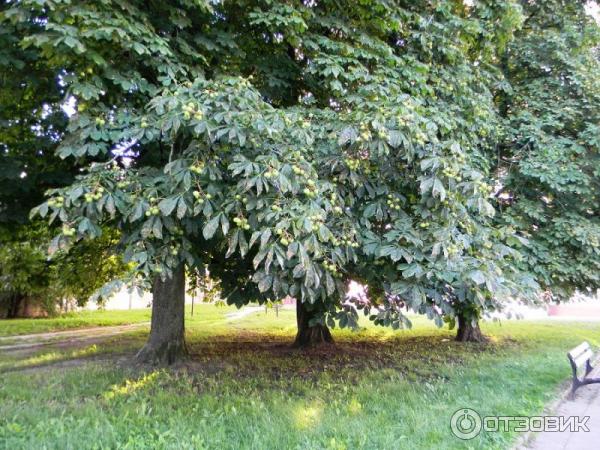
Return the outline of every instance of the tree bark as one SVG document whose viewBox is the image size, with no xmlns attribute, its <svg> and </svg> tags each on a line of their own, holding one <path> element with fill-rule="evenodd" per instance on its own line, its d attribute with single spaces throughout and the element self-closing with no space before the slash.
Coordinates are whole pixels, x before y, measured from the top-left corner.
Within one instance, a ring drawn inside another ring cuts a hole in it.
<svg viewBox="0 0 600 450">
<path fill-rule="evenodd" d="M 331 344 L 334 342 L 331 334 L 329 328 L 325 325 L 320 324 L 310 325 L 310 320 L 317 316 L 318 311 L 314 310 L 308 309 L 307 305 L 299 300 L 296 300 L 297 323 L 298 331 L 294 342 L 293 347 L 298 348 L 305 348 L 318 346 L 324 344 Z"/>
<path fill-rule="evenodd" d="M 461 342 L 485 342 L 487 340 L 481 331 L 479 325 L 479 321 L 475 319 L 468 318 L 463 315 L 457 315 L 458 322 L 458 326 L 456 338 L 455 340 Z"/>
<path fill-rule="evenodd" d="M 173 271 L 173 276 L 163 281 L 158 275 L 154 281 L 152 289 L 153 296 L 151 326 L 150 334 L 147 342 L 136 356 L 138 362 L 155 365 L 170 365 L 187 355 L 184 332 L 185 296 L 185 271 L 183 263 Z"/>
<path fill-rule="evenodd" d="M 10 305 L 8 309 L 6 317 L 9 319 L 17 318 L 19 314 L 19 312 L 20 306 L 24 297 L 23 295 L 17 293 L 13 293 L 11 297 Z"/>
</svg>

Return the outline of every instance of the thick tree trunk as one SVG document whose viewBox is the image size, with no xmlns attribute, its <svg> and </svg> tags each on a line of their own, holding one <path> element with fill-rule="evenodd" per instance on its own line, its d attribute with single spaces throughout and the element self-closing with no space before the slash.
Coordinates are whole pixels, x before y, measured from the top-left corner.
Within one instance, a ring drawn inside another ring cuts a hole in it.
<svg viewBox="0 0 600 450">
<path fill-rule="evenodd" d="M 148 341 L 136 356 L 138 362 L 156 365 L 170 365 L 187 355 L 184 336 L 185 290 L 185 272 L 183 264 L 173 271 L 173 276 L 163 281 L 158 275 L 154 281 L 152 291 L 153 295 L 152 308 L 151 329 Z"/>
<path fill-rule="evenodd" d="M 293 346 L 297 348 L 301 348 L 314 347 L 322 344 L 333 343 L 333 339 L 328 327 L 320 324 L 310 325 L 310 320 L 316 316 L 317 312 L 314 310 L 309 310 L 305 304 L 299 300 L 296 301 L 297 323 L 298 331 Z"/>
<path fill-rule="evenodd" d="M 487 340 L 480 330 L 479 323 L 477 319 L 466 318 L 466 317 L 462 315 L 457 315 L 458 322 L 458 326 L 456 338 L 455 340 L 461 342 L 484 342 Z"/>
</svg>

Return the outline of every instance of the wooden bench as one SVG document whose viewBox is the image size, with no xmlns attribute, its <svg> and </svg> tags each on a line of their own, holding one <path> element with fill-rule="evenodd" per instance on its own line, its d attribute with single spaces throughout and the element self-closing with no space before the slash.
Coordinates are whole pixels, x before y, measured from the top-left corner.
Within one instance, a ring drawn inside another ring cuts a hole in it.
<svg viewBox="0 0 600 450">
<path fill-rule="evenodd" d="M 573 399 L 576 391 L 580 386 L 597 383 L 600 383 L 600 378 L 588 376 L 594 369 L 591 364 L 591 358 L 593 357 L 593 353 L 588 343 L 584 342 L 570 351 L 569 351 L 567 355 L 571 365 L 573 373 L 573 383 L 570 398 Z M 580 378 L 578 374 L 578 369 L 585 367 L 583 377 Z"/>
</svg>

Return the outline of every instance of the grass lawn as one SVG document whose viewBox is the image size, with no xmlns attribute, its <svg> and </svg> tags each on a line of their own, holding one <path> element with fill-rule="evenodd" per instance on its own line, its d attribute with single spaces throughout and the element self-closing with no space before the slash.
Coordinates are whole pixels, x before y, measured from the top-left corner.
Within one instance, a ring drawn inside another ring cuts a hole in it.
<svg viewBox="0 0 600 450">
<path fill-rule="evenodd" d="M 462 441 L 450 434 L 449 419 L 458 408 L 469 407 L 484 415 L 536 415 L 556 396 L 558 387 L 571 375 L 565 352 L 585 339 L 595 346 L 600 345 L 600 327 L 593 323 L 511 321 L 484 324 L 484 332 L 493 339 L 487 345 L 453 343 L 451 331 L 438 329 L 419 317 L 411 331 L 395 331 L 368 326 L 358 332 L 335 330 L 336 347 L 302 352 L 288 348 L 295 332 L 294 311 L 256 313 L 238 320 L 227 320 L 226 314 L 236 309 L 201 305 L 195 318 L 188 321 L 188 344 L 192 355 L 189 361 L 171 370 L 142 370 L 130 365 L 131 358 L 144 341 L 146 330 L 139 330 L 102 341 L 67 347 L 46 346 L 21 352 L 0 352 L 0 448 L 21 449 L 49 448 L 72 449 L 100 448 L 289 449 L 390 449 L 509 448 L 517 437 L 516 433 L 484 433 L 470 441 Z"/>
<path fill-rule="evenodd" d="M 0 320 L 0 336 L 5 336 L 31 334 L 82 328 L 89 327 L 111 326 L 124 325 L 150 321 L 151 315 L 150 307 L 145 309 L 141 309 L 122 311 L 84 311 L 76 313 L 68 313 L 56 317 L 29 319 L 20 319 Z"/>
<path fill-rule="evenodd" d="M 84 328 L 126 325 L 150 322 L 151 318 L 151 308 L 123 310 L 101 310 L 62 314 L 56 317 L 45 318 L 0 320 L 0 337 L 23 335 L 48 332 L 72 330 Z M 226 313 L 232 313 L 238 311 L 236 307 L 224 305 L 210 307 L 208 311 L 203 304 L 196 304 L 194 311 L 203 311 L 201 317 L 197 314 L 191 315 L 191 305 L 186 306 L 186 322 L 188 326 L 193 326 L 198 321 L 203 323 L 217 319 L 222 320 Z"/>
</svg>

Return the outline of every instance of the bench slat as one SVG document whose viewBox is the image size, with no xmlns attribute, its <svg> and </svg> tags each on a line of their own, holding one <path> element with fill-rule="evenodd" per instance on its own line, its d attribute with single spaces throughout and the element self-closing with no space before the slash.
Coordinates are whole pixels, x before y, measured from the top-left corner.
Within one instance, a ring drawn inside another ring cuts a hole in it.
<svg viewBox="0 0 600 450">
<path fill-rule="evenodd" d="M 573 382 L 570 396 L 571 400 L 575 398 L 575 392 L 579 387 L 590 384 L 600 383 L 600 379 L 597 374 L 600 372 L 600 366 L 596 366 L 595 368 L 591 368 L 590 362 L 590 361 L 594 354 L 591 348 L 587 342 L 583 342 L 583 343 L 571 350 L 567 355 L 572 367 L 573 377 Z M 585 365 L 585 369 L 583 371 L 579 369 Z M 580 377 L 579 372 L 583 372 Z M 588 373 L 590 369 L 592 370 Z"/>
<path fill-rule="evenodd" d="M 588 349 L 583 353 L 581 353 L 578 357 L 573 359 L 574 363 L 576 367 L 582 367 L 593 355 L 592 350 Z"/>
<path fill-rule="evenodd" d="M 569 356 L 570 354 L 571 358 L 576 359 L 578 356 L 587 351 L 590 350 L 590 346 L 587 342 L 583 342 L 583 343 L 574 348 L 570 351 L 569 352 Z"/>
</svg>

